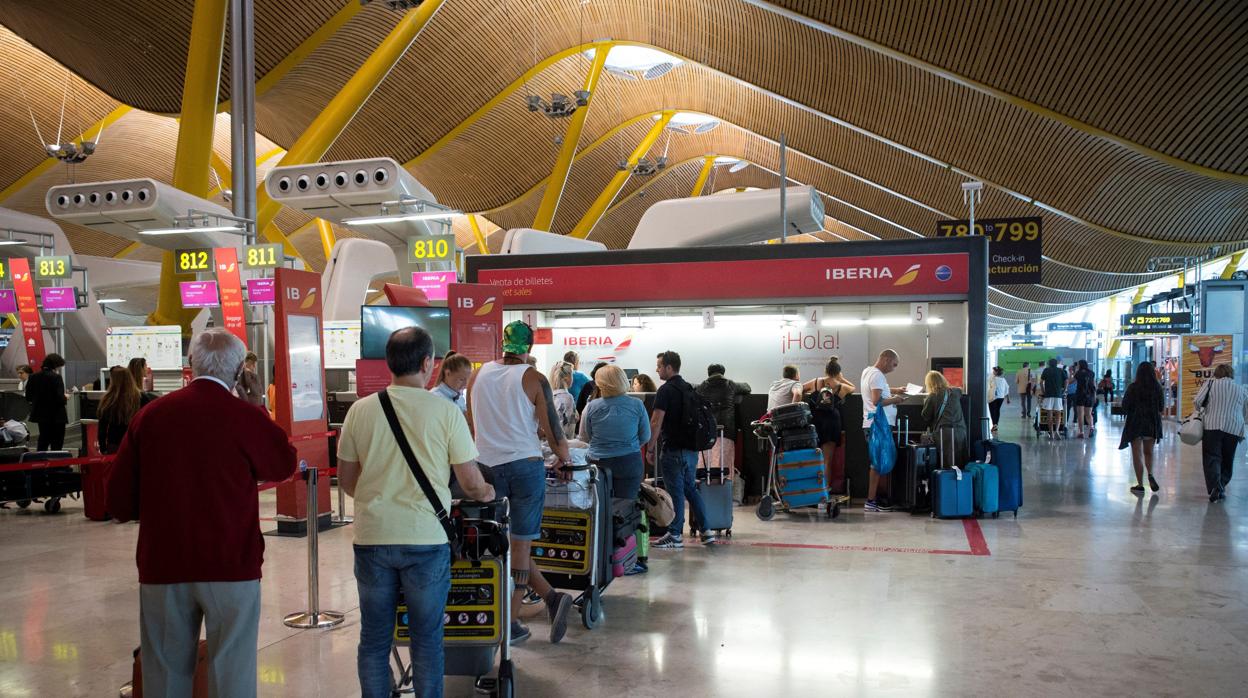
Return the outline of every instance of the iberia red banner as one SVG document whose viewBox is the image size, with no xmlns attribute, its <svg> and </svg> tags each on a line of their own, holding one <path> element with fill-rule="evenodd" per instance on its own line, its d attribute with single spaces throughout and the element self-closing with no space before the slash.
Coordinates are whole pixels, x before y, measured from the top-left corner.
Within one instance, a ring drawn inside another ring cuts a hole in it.
<svg viewBox="0 0 1248 698">
<path fill-rule="evenodd" d="M 14 258 L 9 261 L 17 300 L 18 308 L 26 350 L 28 363 L 38 371 L 46 355 L 41 319 L 38 309 L 33 282 L 28 260 L 24 258 Z"/>
<path fill-rule="evenodd" d="M 247 344 L 245 315 L 237 257 L 237 251 L 233 248 L 215 248 L 216 273 L 220 296 L 220 303 L 225 328 Z"/>
<path fill-rule="evenodd" d="M 497 287 L 499 299 L 510 308 L 566 302 L 584 303 L 755 300 L 850 298 L 881 296 L 923 298 L 945 295 L 965 295 L 969 288 L 969 259 L 964 252 L 902 256 L 745 260 L 589 266 L 563 266 L 480 270 L 477 282 Z"/>
</svg>

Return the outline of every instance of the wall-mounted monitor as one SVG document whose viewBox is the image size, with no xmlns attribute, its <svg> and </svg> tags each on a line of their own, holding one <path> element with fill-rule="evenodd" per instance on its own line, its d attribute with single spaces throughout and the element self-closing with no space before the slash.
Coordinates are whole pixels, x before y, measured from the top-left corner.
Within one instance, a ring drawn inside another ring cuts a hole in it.
<svg viewBox="0 0 1248 698">
<path fill-rule="evenodd" d="M 430 333 L 433 339 L 435 357 L 444 354 L 450 347 L 450 312 L 447 308 L 423 307 L 365 306 L 361 307 L 361 359 L 385 359 L 385 347 L 389 337 L 395 330 L 413 326 L 421 327 Z"/>
</svg>

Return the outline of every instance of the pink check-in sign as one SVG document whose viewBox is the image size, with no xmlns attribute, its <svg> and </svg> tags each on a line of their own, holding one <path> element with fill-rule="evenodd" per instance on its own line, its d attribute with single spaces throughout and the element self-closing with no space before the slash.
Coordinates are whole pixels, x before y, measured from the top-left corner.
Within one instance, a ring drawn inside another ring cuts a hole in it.
<svg viewBox="0 0 1248 698">
<path fill-rule="evenodd" d="M 252 278 L 247 280 L 247 297 L 249 305 L 273 305 L 276 301 L 276 280 L 272 278 Z"/>
<path fill-rule="evenodd" d="M 15 291 L 11 290 L 0 290 L 0 314 L 14 314 L 18 312 L 16 296 Z"/>
<path fill-rule="evenodd" d="M 184 308 L 203 308 L 218 307 L 219 301 L 218 284 L 214 281 L 192 281 L 190 282 L 180 282 L 181 301 Z"/>
<path fill-rule="evenodd" d="M 77 310 L 76 294 L 74 287 L 42 287 L 40 291 L 42 311 L 47 312 L 73 312 Z"/>
<path fill-rule="evenodd" d="M 437 272 L 412 272 L 412 286 L 424 292 L 429 301 L 446 301 L 448 297 L 448 285 L 457 281 L 456 271 L 439 271 Z"/>
</svg>

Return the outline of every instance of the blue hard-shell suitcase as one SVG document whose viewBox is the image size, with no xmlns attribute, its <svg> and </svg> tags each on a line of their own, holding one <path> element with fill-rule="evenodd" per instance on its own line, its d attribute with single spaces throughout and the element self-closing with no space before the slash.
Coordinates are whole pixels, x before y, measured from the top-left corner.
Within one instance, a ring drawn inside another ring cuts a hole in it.
<svg viewBox="0 0 1248 698">
<path fill-rule="evenodd" d="M 976 459 L 997 466 L 999 474 L 999 511 L 1012 511 L 1016 517 L 1023 503 L 1023 488 L 1021 468 L 1021 448 L 1018 444 L 992 439 L 975 443 Z"/>
<path fill-rule="evenodd" d="M 972 478 L 973 496 L 973 506 L 977 515 L 990 515 L 995 519 L 999 513 L 998 503 L 999 499 L 999 475 L 998 468 L 993 464 L 976 461 L 967 465 L 966 470 Z"/>
<path fill-rule="evenodd" d="M 934 470 L 931 477 L 932 495 L 932 516 L 939 518 L 965 518 L 973 515 L 973 485 L 971 475 L 958 468 L 949 468 Z"/>
<path fill-rule="evenodd" d="M 827 500 L 828 496 L 822 452 L 817 449 L 804 449 L 781 453 L 777 458 L 776 476 L 778 489 L 785 504 L 790 507 L 800 507 L 817 505 Z"/>
</svg>

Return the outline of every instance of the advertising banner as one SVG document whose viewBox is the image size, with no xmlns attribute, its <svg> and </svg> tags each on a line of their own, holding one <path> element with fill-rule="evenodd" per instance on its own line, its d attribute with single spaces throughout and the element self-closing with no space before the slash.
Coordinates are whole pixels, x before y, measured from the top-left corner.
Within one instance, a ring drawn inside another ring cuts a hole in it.
<svg viewBox="0 0 1248 698">
<path fill-rule="evenodd" d="M 1219 364 L 1234 365 L 1233 339 L 1232 335 L 1185 335 L 1181 337 L 1182 347 L 1179 375 L 1180 386 L 1178 410 L 1181 419 L 1185 419 L 1195 411 L 1194 398 L 1205 382 L 1212 380 L 1214 371 Z"/>
<path fill-rule="evenodd" d="M 970 235 L 982 235 L 989 240 L 989 285 L 1012 284 L 1033 284 L 1042 282 L 1042 236 L 1043 220 L 1038 217 L 1019 218 L 976 219 L 974 231 L 969 230 L 969 220 L 941 220 L 937 222 L 937 236 L 942 237 L 960 237 Z"/>
<path fill-rule="evenodd" d="M 276 301 L 276 284 L 275 279 L 269 278 L 251 278 L 246 281 L 247 291 L 247 300 L 248 304 L 253 306 L 262 305 L 273 305 Z"/>
<path fill-rule="evenodd" d="M 215 249 L 215 262 L 216 276 L 219 287 L 222 314 L 224 327 L 247 345 L 246 322 L 237 256 L 237 251 L 233 248 L 223 248 Z"/>
<path fill-rule="evenodd" d="M 187 308 L 209 308 L 219 306 L 219 299 L 217 283 L 213 281 L 190 281 L 179 283 L 182 307 Z"/>
<path fill-rule="evenodd" d="M 929 254 L 893 257 L 856 257 L 604 265 L 480 270 L 478 282 L 495 286 L 500 299 L 510 308 L 574 303 L 578 305 L 615 303 L 634 305 L 644 302 L 676 302 L 814 298 L 818 299 L 904 296 L 919 298 L 966 294 L 969 287 L 969 262 L 967 254 Z"/>
<path fill-rule="evenodd" d="M 38 308 L 28 259 L 14 258 L 9 261 L 26 350 L 28 363 L 38 371 L 46 355 L 41 319 Z"/>
<path fill-rule="evenodd" d="M 457 273 L 453 271 L 436 271 L 432 272 L 412 272 L 412 286 L 425 292 L 428 301 L 446 301 L 448 297 L 448 285 L 457 281 Z"/>
<path fill-rule="evenodd" d="M 501 340 L 503 305 L 498 288 L 489 285 L 456 283 L 448 286 L 448 306 L 451 310 L 451 331 L 452 349 L 466 356 L 477 366 L 501 357 Z"/>
<path fill-rule="evenodd" d="M 76 293 L 74 287 L 43 287 L 39 289 L 42 309 L 45 312 L 73 312 L 77 310 Z"/>
</svg>

